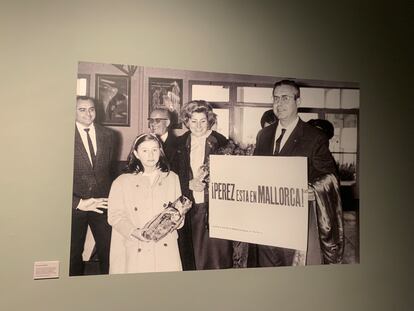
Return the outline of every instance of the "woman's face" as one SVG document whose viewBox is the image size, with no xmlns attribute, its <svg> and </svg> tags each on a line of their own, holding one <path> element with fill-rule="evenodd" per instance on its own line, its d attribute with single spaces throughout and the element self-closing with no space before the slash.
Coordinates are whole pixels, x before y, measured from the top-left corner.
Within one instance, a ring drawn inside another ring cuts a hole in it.
<svg viewBox="0 0 414 311">
<path fill-rule="evenodd" d="M 206 114 L 201 112 L 196 112 L 192 113 L 191 117 L 188 121 L 188 126 L 192 134 L 198 137 L 205 135 L 208 130 L 208 120 Z"/>
<path fill-rule="evenodd" d="M 152 140 L 148 141 L 146 141 L 142 142 L 134 152 L 135 156 L 140 160 L 143 166 L 145 171 L 151 171 L 155 169 L 159 160 L 160 156 L 160 148 L 157 142 Z"/>
</svg>

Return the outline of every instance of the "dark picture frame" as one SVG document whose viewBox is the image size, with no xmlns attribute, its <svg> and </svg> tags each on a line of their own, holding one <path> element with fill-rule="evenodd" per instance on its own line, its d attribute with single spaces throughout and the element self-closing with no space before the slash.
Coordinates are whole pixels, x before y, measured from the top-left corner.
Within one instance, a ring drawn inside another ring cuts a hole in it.
<svg viewBox="0 0 414 311">
<path fill-rule="evenodd" d="M 97 119 L 100 124 L 110 126 L 130 126 L 130 111 L 131 109 L 130 98 L 131 80 L 129 76 L 119 75 L 95 74 L 95 80 L 96 84 L 95 91 L 97 106 L 96 108 L 97 112 Z"/>
<path fill-rule="evenodd" d="M 149 114 L 156 108 L 162 107 L 166 107 L 171 113 L 171 117 L 172 129 L 182 129 L 182 124 L 179 117 L 183 103 L 183 80 L 181 79 L 167 78 L 149 77 L 148 89 L 149 99 Z"/>
</svg>

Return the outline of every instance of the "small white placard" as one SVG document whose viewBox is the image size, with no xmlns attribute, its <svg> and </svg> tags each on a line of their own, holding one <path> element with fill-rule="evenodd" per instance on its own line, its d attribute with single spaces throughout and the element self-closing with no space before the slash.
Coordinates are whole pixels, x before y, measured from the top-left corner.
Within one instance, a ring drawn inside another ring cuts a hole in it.
<svg viewBox="0 0 414 311">
<path fill-rule="evenodd" d="M 46 279 L 59 278 L 59 261 L 39 261 L 34 263 L 34 268 L 33 279 Z"/>
</svg>

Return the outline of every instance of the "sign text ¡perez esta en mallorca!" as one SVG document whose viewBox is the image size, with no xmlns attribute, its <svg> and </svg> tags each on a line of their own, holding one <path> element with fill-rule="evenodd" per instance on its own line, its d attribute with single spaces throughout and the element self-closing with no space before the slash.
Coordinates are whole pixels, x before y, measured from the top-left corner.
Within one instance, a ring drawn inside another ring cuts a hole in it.
<svg viewBox="0 0 414 311">
<path fill-rule="evenodd" d="M 258 203 L 273 205 L 281 205 L 291 207 L 304 207 L 304 197 L 305 189 L 288 187 L 268 186 L 258 185 L 257 191 L 251 190 L 238 189 L 234 183 L 228 183 L 212 182 L 212 199 L 243 202 Z"/>
</svg>

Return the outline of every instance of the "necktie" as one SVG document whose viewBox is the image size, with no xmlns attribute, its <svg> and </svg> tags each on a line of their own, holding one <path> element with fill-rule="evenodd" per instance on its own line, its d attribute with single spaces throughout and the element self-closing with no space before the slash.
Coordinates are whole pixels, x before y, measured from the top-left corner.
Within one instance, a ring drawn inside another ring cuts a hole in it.
<svg viewBox="0 0 414 311">
<path fill-rule="evenodd" d="M 84 129 L 87 135 L 87 138 L 89 150 L 92 162 L 92 166 L 95 167 L 96 157 L 94 149 L 91 138 L 89 132 L 89 130 L 91 129 L 88 128 Z"/>
<path fill-rule="evenodd" d="M 276 143 L 274 154 L 274 155 L 278 155 L 280 151 L 280 147 L 282 139 L 286 131 L 286 129 L 282 128 L 280 136 L 277 138 Z"/>
</svg>

